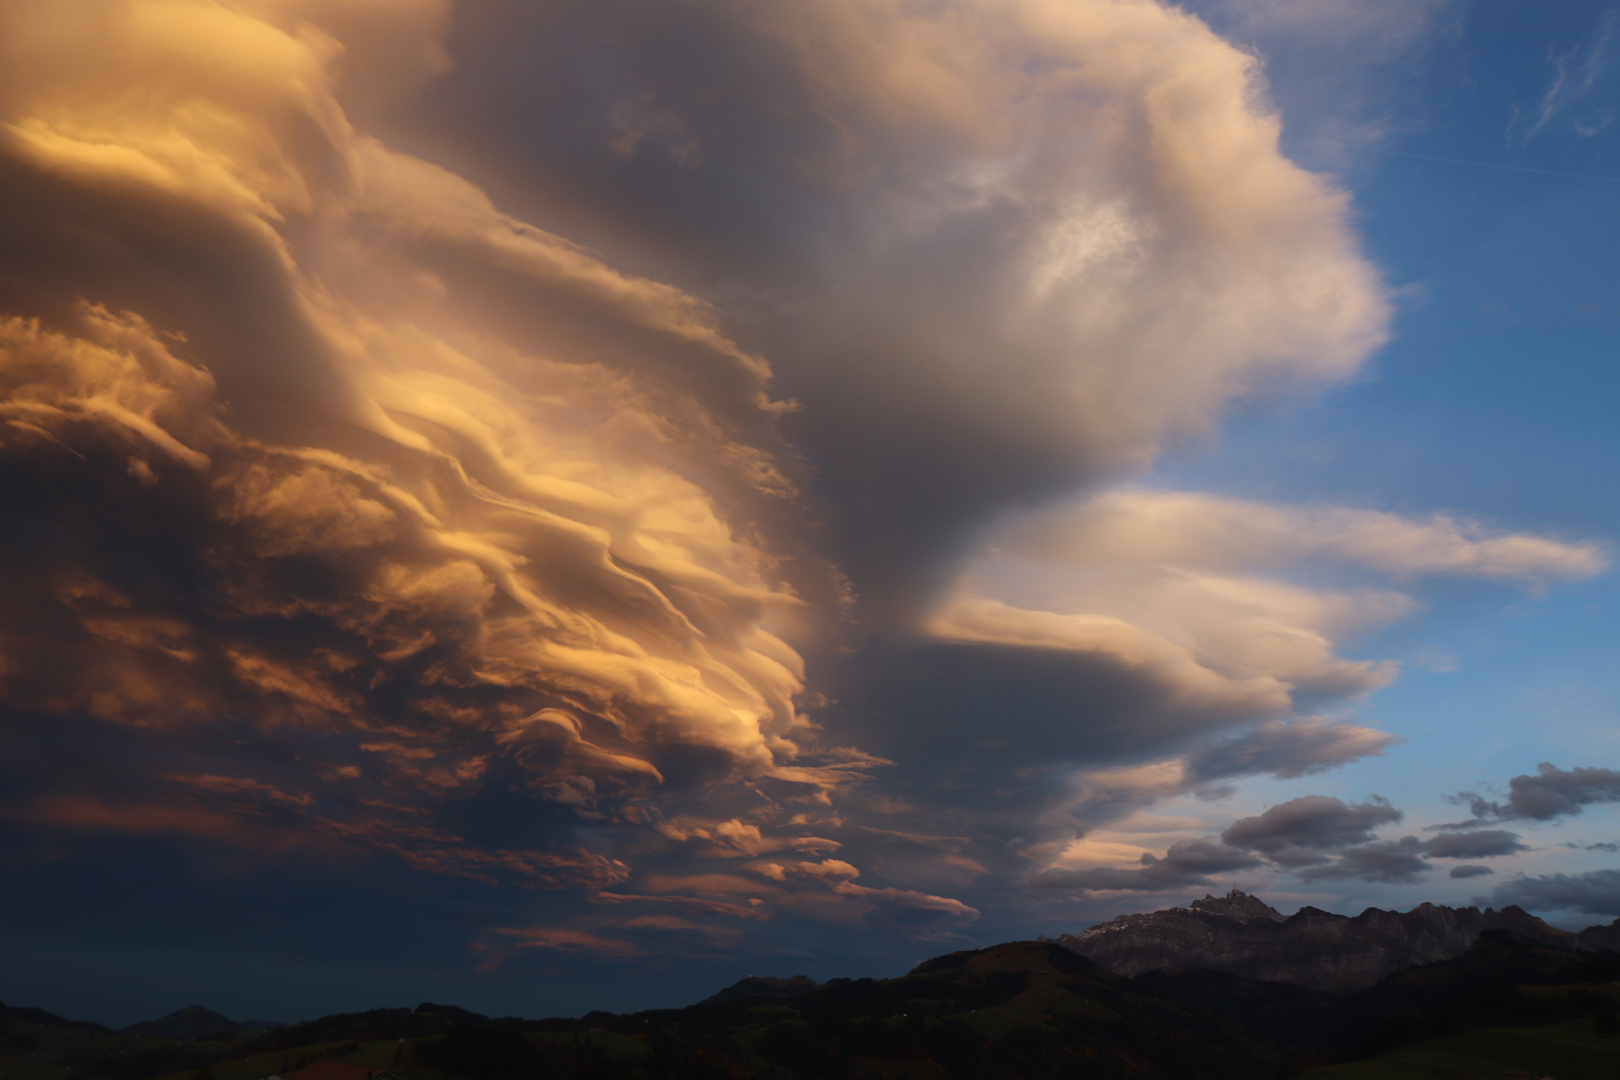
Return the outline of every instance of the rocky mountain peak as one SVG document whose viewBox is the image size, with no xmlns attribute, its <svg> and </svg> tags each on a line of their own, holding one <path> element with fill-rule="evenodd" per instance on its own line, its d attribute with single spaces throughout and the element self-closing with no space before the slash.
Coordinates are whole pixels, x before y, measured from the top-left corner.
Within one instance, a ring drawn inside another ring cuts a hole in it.
<svg viewBox="0 0 1620 1080">
<path fill-rule="evenodd" d="M 1454 908 L 1425 902 L 1406 913 L 1369 908 L 1353 918 L 1305 905 L 1287 918 L 1256 897 L 1234 890 L 1221 899 L 1210 895 L 1182 907 L 1125 915 L 1056 941 L 1120 975 L 1132 977 L 1160 968 L 1222 971 L 1256 980 L 1293 983 L 1323 990 L 1350 990 L 1368 986 L 1391 973 L 1413 965 L 1452 959 L 1465 954 L 1486 930 L 1505 930 L 1555 948 L 1582 950 L 1614 948 L 1620 936 L 1620 919 L 1614 927 L 1593 927 L 1576 934 L 1551 926 L 1516 906 L 1503 909 Z"/>
<path fill-rule="evenodd" d="M 1207 894 L 1203 899 L 1193 901 L 1189 906 L 1190 910 L 1199 911 L 1225 916 L 1244 922 L 1254 919 L 1268 919 L 1275 922 L 1282 922 L 1286 917 L 1256 897 L 1244 893 L 1234 888 L 1223 899 Z"/>
</svg>

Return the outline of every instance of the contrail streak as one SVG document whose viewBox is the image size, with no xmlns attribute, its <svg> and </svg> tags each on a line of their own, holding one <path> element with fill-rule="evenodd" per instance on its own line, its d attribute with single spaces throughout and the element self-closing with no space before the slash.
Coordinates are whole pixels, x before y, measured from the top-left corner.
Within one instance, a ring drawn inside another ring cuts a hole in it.
<svg viewBox="0 0 1620 1080">
<path fill-rule="evenodd" d="M 1620 177 L 1614 177 L 1591 174 L 1584 174 L 1507 165 L 1480 161 L 1475 161 L 1409 153 L 1390 150 L 1376 151 L 1385 155 L 1439 163 L 1480 167 L 1499 170 L 1577 179 L 1602 181 L 1612 183 L 1620 183 Z"/>
</svg>

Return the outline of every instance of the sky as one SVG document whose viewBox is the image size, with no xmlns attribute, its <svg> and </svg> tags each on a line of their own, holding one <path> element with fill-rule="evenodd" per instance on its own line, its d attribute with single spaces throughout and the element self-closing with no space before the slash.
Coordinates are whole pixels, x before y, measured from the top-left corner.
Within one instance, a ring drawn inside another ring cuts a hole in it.
<svg viewBox="0 0 1620 1080">
<path fill-rule="evenodd" d="M 1239 887 L 1283 910 L 1514 903 L 1570 929 L 1620 917 L 1620 771 L 1615 400 L 1620 319 L 1620 5 L 1415 0 L 797 0 L 793 5 L 670 0 L 16 0 L 0 18 L 0 869 L 0 999 L 120 1026 L 198 1002 L 235 1018 L 286 1020 L 429 1000 L 524 1017 L 685 1005 L 747 975 L 894 976 L 932 955 L 1084 927 Z"/>
</svg>

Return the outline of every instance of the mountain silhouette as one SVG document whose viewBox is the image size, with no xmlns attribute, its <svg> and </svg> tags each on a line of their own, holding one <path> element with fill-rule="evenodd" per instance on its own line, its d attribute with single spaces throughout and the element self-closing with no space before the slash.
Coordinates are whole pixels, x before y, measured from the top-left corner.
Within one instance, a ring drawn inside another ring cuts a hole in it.
<svg viewBox="0 0 1620 1080">
<path fill-rule="evenodd" d="M 158 1019 L 139 1022 L 123 1029 L 119 1034 L 186 1041 L 225 1041 L 240 1035 L 277 1028 L 280 1024 L 267 1021 L 233 1021 L 223 1015 L 198 1005 L 193 1004 Z"/>
<path fill-rule="evenodd" d="M 1387 975 L 1412 966 L 1456 958 L 1469 951 L 1486 930 L 1506 930 L 1545 946 L 1574 951 L 1593 951 L 1620 946 L 1620 919 L 1611 927 L 1593 927 L 1578 934 L 1557 928 L 1515 906 L 1496 909 L 1456 908 L 1424 903 L 1406 913 L 1369 908 L 1353 918 L 1308 906 L 1286 917 L 1256 898 L 1235 889 L 1223 898 L 1207 896 L 1184 907 L 1123 916 L 1056 941 L 1116 973 L 1133 977 L 1158 969 L 1214 970 L 1267 982 L 1290 983 L 1322 990 L 1354 990 L 1372 985 Z"/>
</svg>

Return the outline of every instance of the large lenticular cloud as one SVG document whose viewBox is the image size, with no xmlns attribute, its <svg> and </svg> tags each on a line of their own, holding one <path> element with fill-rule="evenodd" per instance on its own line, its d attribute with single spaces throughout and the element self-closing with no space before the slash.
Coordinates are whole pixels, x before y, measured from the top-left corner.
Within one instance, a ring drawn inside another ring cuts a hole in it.
<svg viewBox="0 0 1620 1080">
<path fill-rule="evenodd" d="M 333 93 L 343 47 L 315 26 L 254 5 L 138 0 L 132 3 L 10 4 L 3 19 L 4 282 L 8 312 L 0 327 L 6 538 L 5 703 L 42 723 L 101 722 L 140 732 L 135 772 L 114 786 L 44 791 L 16 812 L 72 826 L 201 831 L 246 842 L 360 843 L 444 872 L 603 884 L 624 877 L 616 860 L 575 851 L 472 851 L 438 810 L 501 768 L 586 820 L 648 817 L 637 796 L 749 777 L 819 793 L 842 773 L 796 764 L 801 661 L 776 632 L 798 604 L 746 508 L 794 495 L 769 450 L 768 368 L 727 338 L 711 308 L 674 288 L 617 272 L 577 246 L 499 214 L 471 184 L 356 133 Z M 504 293 L 523 302 L 483 314 L 474 300 Z"/>
<path fill-rule="evenodd" d="M 1391 735 L 1294 711 L 1297 695 L 1340 696 L 1381 686 L 1394 668 L 1338 656 L 1337 637 L 1413 606 L 1387 588 L 1330 594 L 1272 580 L 1279 566 L 1333 558 L 1395 576 L 1440 572 L 1534 581 L 1595 573 L 1601 550 L 1331 508 L 1286 510 L 1193 495 L 1126 493 L 1049 507 L 1132 475 L 1246 397 L 1345 377 L 1385 336 L 1385 290 L 1348 228 L 1346 194 L 1283 158 L 1256 62 L 1183 11 L 1151 0 L 796 0 L 792 3 L 599 0 L 15 0 L 0 11 L 0 589 L 5 818 L 24 831 L 172 837 L 293 860 L 359 856 L 485 882 L 588 892 L 575 923 L 507 921 L 478 941 L 491 965 L 520 949 L 641 956 L 635 933 L 692 931 L 711 947 L 777 915 L 864 922 L 926 938 L 958 933 L 980 910 L 935 890 L 992 894 L 1085 831 L 1155 799 L 1239 775 L 1302 775 L 1384 750 Z"/>
</svg>

